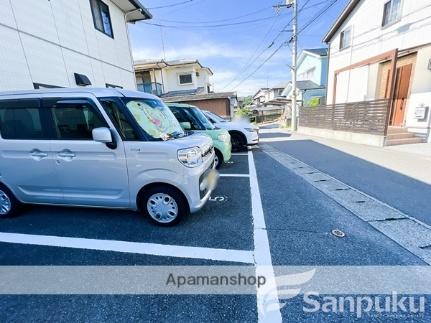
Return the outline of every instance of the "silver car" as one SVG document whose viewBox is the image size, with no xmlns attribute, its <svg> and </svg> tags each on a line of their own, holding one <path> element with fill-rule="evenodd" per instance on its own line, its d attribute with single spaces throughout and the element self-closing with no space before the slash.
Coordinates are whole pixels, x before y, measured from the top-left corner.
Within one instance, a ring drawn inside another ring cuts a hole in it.
<svg viewBox="0 0 431 323">
<path fill-rule="evenodd" d="M 0 217 L 16 214 L 22 204 L 46 204 L 118 208 L 139 210 L 148 215 L 152 221 L 164 226 L 176 224 L 188 213 L 197 211 L 205 204 L 216 184 L 217 175 L 213 169 L 214 151 L 211 139 L 205 136 L 186 135 L 171 112 L 159 98 L 145 93 L 113 89 L 50 89 L 0 93 Z"/>
</svg>

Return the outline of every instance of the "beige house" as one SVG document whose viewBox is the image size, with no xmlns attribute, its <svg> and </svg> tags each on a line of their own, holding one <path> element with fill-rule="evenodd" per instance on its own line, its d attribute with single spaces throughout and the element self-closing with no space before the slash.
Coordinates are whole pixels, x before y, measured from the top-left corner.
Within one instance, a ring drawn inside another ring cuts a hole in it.
<svg viewBox="0 0 431 323">
<path fill-rule="evenodd" d="M 210 68 L 204 66 L 197 60 L 173 60 L 169 61 L 161 59 L 162 60 L 148 60 L 136 61 L 134 65 L 138 90 L 160 96 L 192 95 L 199 94 L 207 94 L 211 92 L 210 78 L 213 74 Z"/>
</svg>

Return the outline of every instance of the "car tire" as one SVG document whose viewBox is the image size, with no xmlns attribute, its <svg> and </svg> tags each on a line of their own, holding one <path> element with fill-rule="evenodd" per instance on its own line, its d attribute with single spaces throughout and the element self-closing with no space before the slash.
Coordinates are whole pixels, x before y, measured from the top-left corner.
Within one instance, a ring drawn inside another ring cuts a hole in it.
<svg viewBox="0 0 431 323">
<path fill-rule="evenodd" d="M 215 168 L 217 169 L 221 169 L 219 168 L 223 165 L 224 161 L 223 155 L 219 150 L 215 149 Z"/>
<path fill-rule="evenodd" d="M 3 218 L 15 216 L 19 211 L 21 207 L 21 203 L 16 199 L 14 195 L 5 185 L 1 184 L 0 185 L 0 218 Z"/>
<path fill-rule="evenodd" d="M 141 208 L 144 214 L 148 216 L 152 222 L 160 226 L 173 226 L 179 223 L 184 217 L 190 213 L 187 201 L 183 195 L 176 189 L 167 185 L 157 185 L 146 190 L 143 195 L 141 201 Z"/>
<path fill-rule="evenodd" d="M 238 132 L 232 132 L 230 133 L 231 137 L 232 149 L 233 152 L 237 152 L 244 151 L 246 147 L 246 139 L 244 135 Z"/>
</svg>

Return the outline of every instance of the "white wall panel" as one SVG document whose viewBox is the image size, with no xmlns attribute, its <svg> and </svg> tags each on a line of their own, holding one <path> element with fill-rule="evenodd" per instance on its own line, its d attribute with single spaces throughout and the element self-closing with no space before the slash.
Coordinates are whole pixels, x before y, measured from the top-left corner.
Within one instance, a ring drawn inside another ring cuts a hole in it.
<svg viewBox="0 0 431 323">
<path fill-rule="evenodd" d="M 81 17 L 81 13 L 78 0 L 51 0 L 52 7 L 56 25 L 60 41 L 60 44 L 64 46 L 80 52 L 88 54 L 88 51 Z"/>
<path fill-rule="evenodd" d="M 105 82 L 105 80 L 103 68 L 103 63 L 100 62 L 100 61 L 93 59 L 90 60 L 90 61 L 92 68 L 94 81 L 93 85 L 99 87 L 105 87 L 105 84 L 110 82 Z"/>
<path fill-rule="evenodd" d="M 135 90 L 135 81 L 124 15 L 123 11 L 109 0 L 103 0 L 109 6 L 114 35 L 114 39 L 95 29 L 89 0 L 0 0 L 0 23 L 11 27 L 9 28 L 0 26 L 0 70 L 1 74 L 0 89 L 14 89 L 33 88 L 33 83 L 40 83 L 59 86 L 76 86 L 73 73 L 79 73 L 87 75 L 94 86 L 104 87 L 106 82 Z M 23 47 L 18 37 L 20 33 L 22 40 Z M 14 13 L 16 18 L 15 25 Z"/>
<path fill-rule="evenodd" d="M 83 24 L 84 35 L 87 41 L 88 51 L 89 55 L 96 58 L 100 57 L 99 52 L 100 52 L 98 43 L 96 40 L 96 34 L 101 33 L 95 29 L 94 26 L 91 9 L 89 0 L 78 0 L 78 3 L 81 13 Z"/>
<path fill-rule="evenodd" d="M 35 35 L 53 42 L 58 42 L 58 38 L 52 13 L 50 1 L 42 0 L 11 0 L 12 5 L 19 29 L 28 33 Z"/>
<path fill-rule="evenodd" d="M 84 74 L 91 80 L 92 85 L 96 85 L 93 71 L 91 63 L 91 59 L 84 55 L 64 49 L 63 50 L 64 62 L 65 62 L 69 84 L 72 86 L 76 86 L 76 82 L 74 77 L 74 73 Z"/>
<path fill-rule="evenodd" d="M 71 85 L 69 82 L 60 47 L 52 44 L 27 35 L 22 35 L 22 39 L 33 80 L 33 82 L 66 87 Z"/>
<path fill-rule="evenodd" d="M 9 0 L 0 0 L 0 23 L 9 26 L 16 28 L 16 26 L 11 6 Z"/>
<path fill-rule="evenodd" d="M 8 28 L 0 26 L 0 90 L 12 90 L 33 88 L 33 86 L 24 55 L 20 42 L 18 32 Z"/>
</svg>

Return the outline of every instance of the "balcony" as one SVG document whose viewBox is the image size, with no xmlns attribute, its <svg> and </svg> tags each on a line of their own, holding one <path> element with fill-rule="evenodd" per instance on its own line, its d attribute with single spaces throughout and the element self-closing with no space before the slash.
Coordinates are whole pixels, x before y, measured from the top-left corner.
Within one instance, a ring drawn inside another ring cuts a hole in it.
<svg viewBox="0 0 431 323">
<path fill-rule="evenodd" d="M 150 82 L 152 83 L 145 83 L 137 84 L 137 87 L 138 91 L 139 91 L 152 94 L 159 96 L 162 94 L 163 94 L 163 85 L 160 83 Z"/>
</svg>

